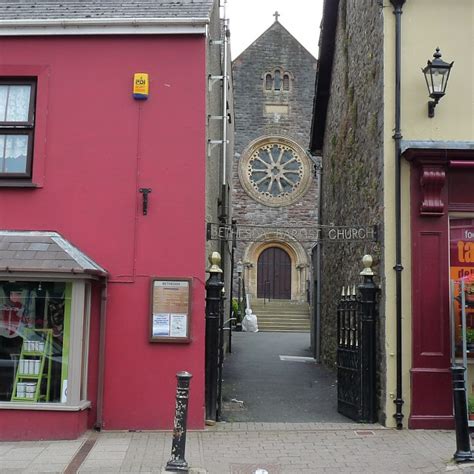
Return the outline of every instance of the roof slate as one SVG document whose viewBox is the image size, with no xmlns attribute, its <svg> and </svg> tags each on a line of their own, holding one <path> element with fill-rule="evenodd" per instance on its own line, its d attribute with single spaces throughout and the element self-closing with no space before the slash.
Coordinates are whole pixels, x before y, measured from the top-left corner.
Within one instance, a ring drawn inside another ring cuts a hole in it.
<svg viewBox="0 0 474 474">
<path fill-rule="evenodd" d="M 95 262 L 65 239 L 59 234 L 54 232 L 0 231 L 0 272 L 45 272 L 91 274 L 104 276 L 108 273 Z"/>
<path fill-rule="evenodd" d="M 119 19 L 170 19 L 177 18 L 191 19 L 196 18 L 209 18 L 214 0 L 101 0 L 0 0 L 0 20 L 13 20 L 98 19 L 110 18 Z"/>
</svg>

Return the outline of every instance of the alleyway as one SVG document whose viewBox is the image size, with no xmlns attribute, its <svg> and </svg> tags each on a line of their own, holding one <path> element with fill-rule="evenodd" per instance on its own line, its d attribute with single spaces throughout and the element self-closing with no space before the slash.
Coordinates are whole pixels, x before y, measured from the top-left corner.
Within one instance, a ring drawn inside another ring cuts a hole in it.
<svg viewBox="0 0 474 474">
<path fill-rule="evenodd" d="M 232 354 L 228 354 L 224 364 L 223 401 L 223 420 L 231 422 L 320 422 L 342 423 L 351 421 L 337 413 L 337 391 L 335 374 L 314 362 L 310 352 L 310 333 L 284 333 L 280 332 L 246 333 L 233 333 L 232 346 Z"/>
</svg>

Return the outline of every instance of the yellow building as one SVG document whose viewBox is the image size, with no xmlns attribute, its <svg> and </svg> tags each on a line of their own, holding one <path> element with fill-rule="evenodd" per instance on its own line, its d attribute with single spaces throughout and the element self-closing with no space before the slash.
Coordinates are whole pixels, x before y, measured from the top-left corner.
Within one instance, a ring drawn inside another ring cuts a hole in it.
<svg viewBox="0 0 474 474">
<path fill-rule="evenodd" d="M 454 359 L 473 368 L 468 370 L 467 387 L 470 394 L 474 383 L 474 359 L 469 358 L 470 325 L 474 326 L 474 313 L 469 303 L 470 276 L 474 271 L 474 60 L 474 3 L 470 0 L 325 0 L 311 148 L 323 160 L 321 218 L 322 225 L 377 224 L 380 230 L 378 242 L 340 245 L 337 250 L 321 241 L 321 275 L 320 352 L 328 364 L 335 363 L 335 312 L 341 286 L 355 279 L 363 253 L 374 254 L 381 293 L 379 304 L 377 366 L 377 388 L 379 420 L 388 426 L 420 428 L 448 428 L 453 426 L 450 366 Z M 437 78 L 450 79 L 429 94 L 424 75 L 429 76 L 428 59 Z M 464 312 L 459 304 L 461 283 L 466 295 Z M 463 348 L 462 333 L 468 337 Z"/>
</svg>

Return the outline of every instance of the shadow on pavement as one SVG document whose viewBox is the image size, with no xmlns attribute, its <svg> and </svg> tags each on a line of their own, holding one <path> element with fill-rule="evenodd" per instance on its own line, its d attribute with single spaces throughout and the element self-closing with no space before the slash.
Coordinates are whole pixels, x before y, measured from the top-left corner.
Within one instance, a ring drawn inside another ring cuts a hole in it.
<svg viewBox="0 0 474 474">
<path fill-rule="evenodd" d="M 336 374 L 316 363 L 313 358 L 309 361 L 281 360 L 279 356 L 295 356 L 311 358 L 309 333 L 285 333 L 271 332 L 257 333 L 233 332 L 232 352 L 225 357 L 223 375 L 223 398 L 222 421 L 233 422 L 280 422 L 291 423 L 314 422 L 346 423 L 352 421 L 337 413 L 337 397 Z"/>
</svg>

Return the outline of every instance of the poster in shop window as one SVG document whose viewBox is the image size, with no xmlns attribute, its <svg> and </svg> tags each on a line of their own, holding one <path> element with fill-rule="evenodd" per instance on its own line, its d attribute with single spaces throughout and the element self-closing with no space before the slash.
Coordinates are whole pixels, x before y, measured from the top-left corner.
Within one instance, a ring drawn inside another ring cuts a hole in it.
<svg viewBox="0 0 474 474">
<path fill-rule="evenodd" d="M 191 279 L 185 278 L 153 278 L 151 281 L 151 307 L 150 330 L 150 342 L 190 342 L 191 290 Z"/>
<path fill-rule="evenodd" d="M 461 341 L 461 316 L 460 297 L 461 281 L 464 281 L 466 305 L 466 322 L 468 328 L 474 328 L 474 267 L 474 219 L 470 218 L 450 218 L 450 278 L 453 282 L 453 289 L 455 325 L 455 338 L 456 346 L 459 348 Z"/>
</svg>

